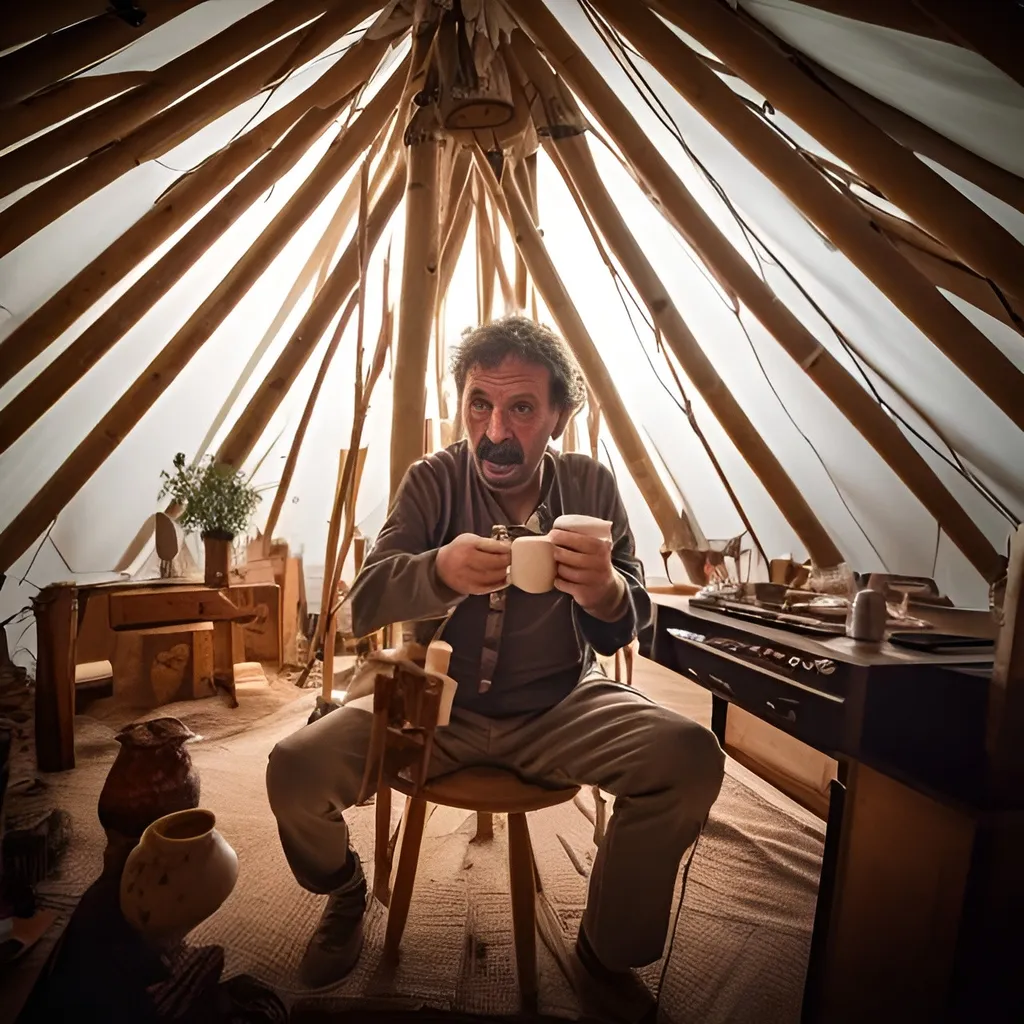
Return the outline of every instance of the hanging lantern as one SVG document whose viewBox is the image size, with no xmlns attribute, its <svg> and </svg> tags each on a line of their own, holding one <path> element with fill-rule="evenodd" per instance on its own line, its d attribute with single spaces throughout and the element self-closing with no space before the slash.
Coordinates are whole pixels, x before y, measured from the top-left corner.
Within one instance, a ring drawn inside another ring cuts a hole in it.
<svg viewBox="0 0 1024 1024">
<path fill-rule="evenodd" d="M 508 73 L 504 61 L 485 32 L 473 31 L 471 40 L 460 8 L 456 4 L 456 9 L 442 21 L 436 40 L 438 69 L 440 78 L 439 109 L 443 126 L 450 130 L 495 128 L 511 120 L 514 112 L 514 102 Z"/>
</svg>

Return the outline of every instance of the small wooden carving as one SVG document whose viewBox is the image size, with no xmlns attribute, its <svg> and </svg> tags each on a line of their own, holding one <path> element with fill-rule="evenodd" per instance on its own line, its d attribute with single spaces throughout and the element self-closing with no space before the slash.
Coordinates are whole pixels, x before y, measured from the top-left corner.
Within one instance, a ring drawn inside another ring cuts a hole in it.
<svg viewBox="0 0 1024 1024">
<path fill-rule="evenodd" d="M 155 707 L 181 700 L 205 697 L 214 693 L 214 626 L 209 622 L 161 627 L 119 634 L 113 663 L 114 693 L 137 707 Z"/>
</svg>

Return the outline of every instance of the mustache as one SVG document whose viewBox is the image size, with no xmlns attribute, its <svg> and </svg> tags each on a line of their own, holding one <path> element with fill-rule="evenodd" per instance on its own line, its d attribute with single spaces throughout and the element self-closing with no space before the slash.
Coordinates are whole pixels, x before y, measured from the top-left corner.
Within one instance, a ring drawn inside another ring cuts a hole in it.
<svg viewBox="0 0 1024 1024">
<path fill-rule="evenodd" d="M 477 456 L 480 460 L 489 462 L 496 465 L 515 465 L 522 464 L 525 456 L 522 448 L 516 440 L 510 438 L 494 444 L 484 435 L 478 444 L 476 451 Z"/>
</svg>

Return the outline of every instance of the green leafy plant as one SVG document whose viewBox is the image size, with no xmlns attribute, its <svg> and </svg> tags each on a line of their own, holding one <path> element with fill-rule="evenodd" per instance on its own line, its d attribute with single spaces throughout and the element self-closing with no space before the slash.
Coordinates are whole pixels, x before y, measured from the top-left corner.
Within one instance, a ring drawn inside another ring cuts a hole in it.
<svg viewBox="0 0 1024 1024">
<path fill-rule="evenodd" d="M 236 472 L 230 466 L 214 463 L 212 456 L 199 465 L 188 465 L 184 453 L 178 452 L 173 461 L 175 473 L 160 471 L 164 484 L 157 499 L 169 497 L 183 509 L 178 521 L 186 531 L 198 530 L 203 537 L 209 536 L 230 540 L 247 529 L 260 496 L 240 472 Z"/>
</svg>

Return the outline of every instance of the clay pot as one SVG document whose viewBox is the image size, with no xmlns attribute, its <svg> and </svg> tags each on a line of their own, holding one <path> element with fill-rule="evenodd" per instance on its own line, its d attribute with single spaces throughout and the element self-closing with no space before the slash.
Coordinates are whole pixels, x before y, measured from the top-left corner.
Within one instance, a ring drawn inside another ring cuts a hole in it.
<svg viewBox="0 0 1024 1024">
<path fill-rule="evenodd" d="M 189 932 L 218 909 L 234 888 L 238 873 L 238 856 L 215 828 L 216 820 L 212 812 L 203 808 L 175 812 L 159 819 L 149 826 L 126 862 L 120 885 L 120 907 L 125 920 L 156 947 L 169 947 L 181 942 Z"/>
<path fill-rule="evenodd" d="M 221 588 L 228 586 L 231 560 L 233 535 L 212 532 L 202 534 L 204 545 L 204 582 L 208 587 Z"/>
<path fill-rule="evenodd" d="M 108 774 L 99 798 L 98 816 L 109 837 L 111 832 L 136 841 L 150 824 L 169 813 L 198 807 L 201 783 L 185 745 L 195 734 L 176 718 L 166 716 L 132 724 L 122 729 L 116 736 L 121 748 Z"/>
</svg>

